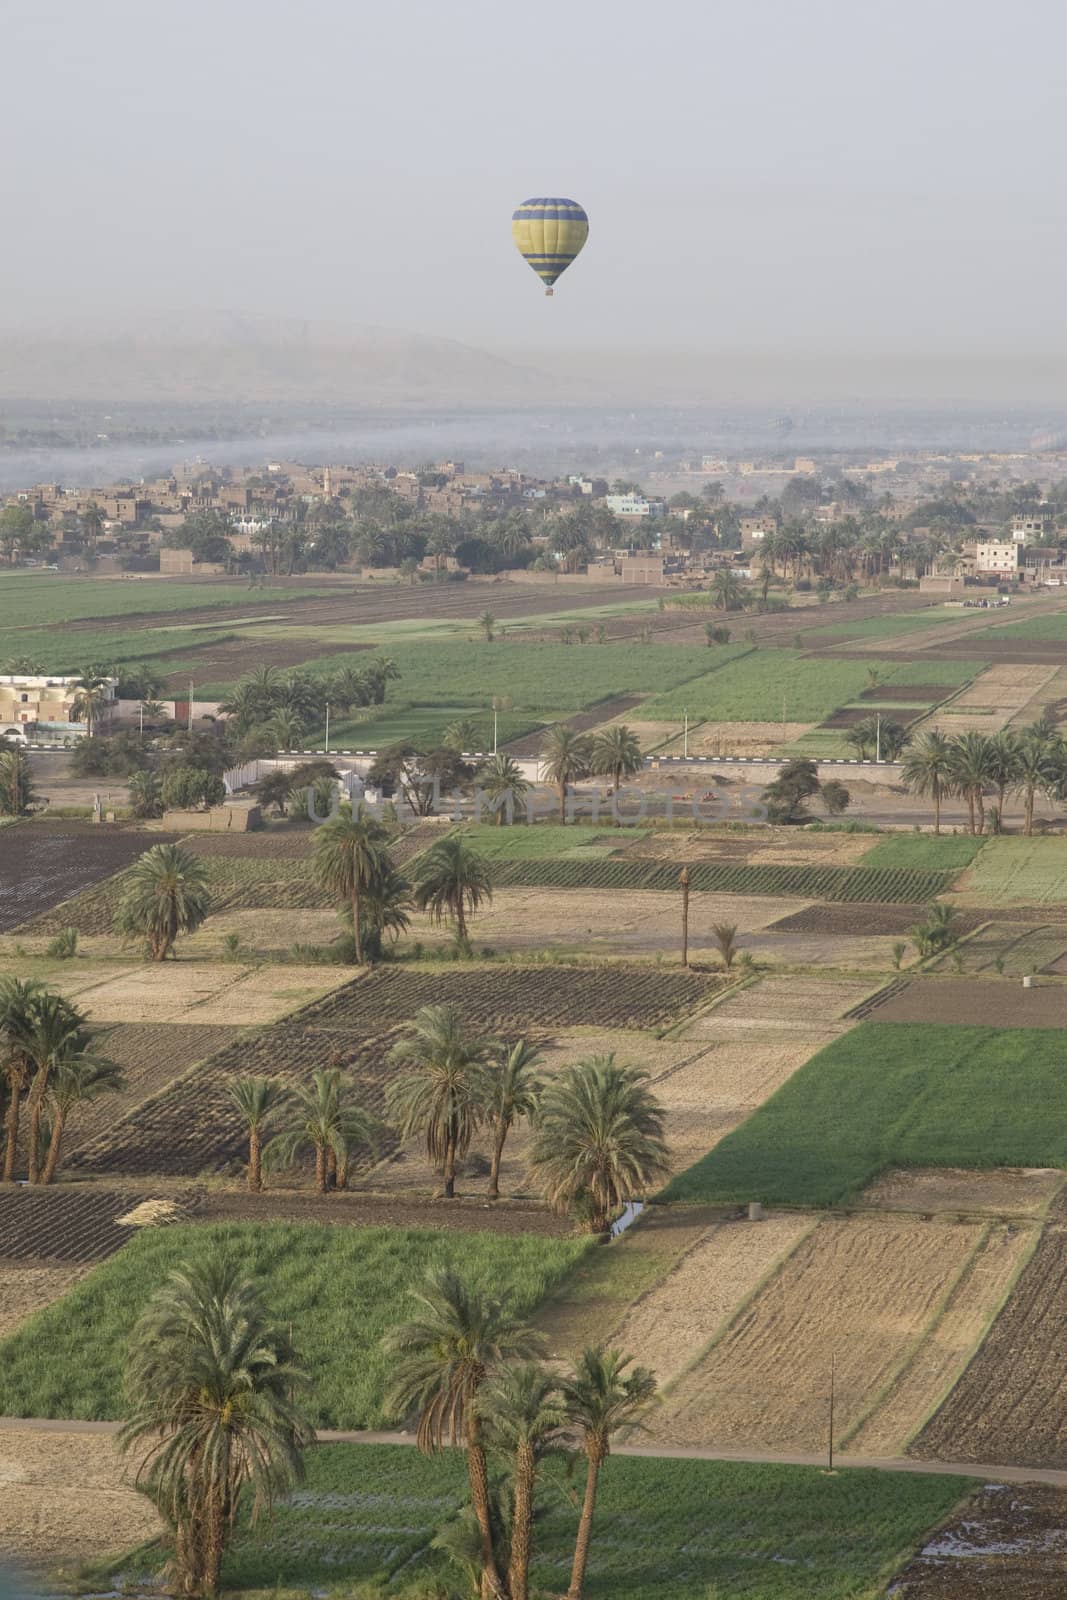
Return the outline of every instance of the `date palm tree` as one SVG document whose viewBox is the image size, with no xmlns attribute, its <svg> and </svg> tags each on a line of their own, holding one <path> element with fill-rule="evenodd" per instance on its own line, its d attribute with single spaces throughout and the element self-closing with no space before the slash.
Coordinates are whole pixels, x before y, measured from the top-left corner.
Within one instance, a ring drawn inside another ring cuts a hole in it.
<svg viewBox="0 0 1067 1600">
<path fill-rule="evenodd" d="M 953 786 L 967 800 L 969 815 L 969 830 L 972 835 L 984 833 L 985 818 L 984 793 L 994 782 L 995 765 L 989 737 L 974 731 L 959 736 L 951 744 L 951 774 Z"/>
<path fill-rule="evenodd" d="M 1024 802 L 1024 834 L 1032 837 L 1036 795 L 1039 791 L 1048 794 L 1054 793 L 1062 781 L 1064 773 L 1064 747 L 1058 739 L 1043 737 L 1027 729 L 1016 745 L 1011 781 L 1016 792 L 1022 795 Z"/>
<path fill-rule="evenodd" d="M 248 1161 L 247 1184 L 250 1191 L 257 1192 L 262 1190 L 262 1160 L 263 1136 L 286 1096 L 286 1087 L 279 1079 L 253 1075 L 236 1079 L 228 1088 L 228 1097 L 240 1116 L 248 1137 L 249 1157 Z"/>
<path fill-rule="evenodd" d="M 600 1471 L 610 1451 L 611 1436 L 622 1428 L 637 1422 L 657 1396 L 654 1373 L 643 1367 L 630 1368 L 632 1359 L 613 1349 L 595 1346 L 586 1348 L 561 1383 L 562 1398 L 570 1426 L 579 1439 L 587 1461 L 586 1482 L 569 1586 L 565 1600 L 582 1600 L 584 1581 L 592 1533 Z"/>
<path fill-rule="evenodd" d="M 495 1201 L 499 1196 L 499 1175 L 503 1151 L 508 1134 L 516 1122 L 534 1116 L 544 1083 L 537 1071 L 541 1058 L 540 1047 L 523 1038 L 511 1044 L 501 1043 L 492 1048 L 486 1070 L 484 1099 L 485 1119 L 492 1133 L 494 1142 L 489 1180 L 488 1198 Z"/>
<path fill-rule="evenodd" d="M 87 665 L 80 669 L 74 684 L 74 697 L 72 709 L 85 723 L 88 737 L 92 738 L 104 706 L 108 701 L 110 679 L 104 668 L 97 665 Z"/>
<path fill-rule="evenodd" d="M 121 1450 L 137 1457 L 136 1485 L 153 1500 L 173 1532 L 178 1589 L 184 1596 L 205 1597 L 218 1593 L 223 1557 L 239 1512 L 248 1501 L 253 1522 L 303 1479 L 303 1452 L 314 1440 L 314 1433 L 292 1395 L 307 1383 L 288 1338 L 270 1319 L 256 1287 L 237 1262 L 213 1255 L 178 1267 L 155 1294 L 133 1329 L 124 1378 L 131 1412 L 118 1437 Z"/>
<path fill-rule="evenodd" d="M 475 1402 L 490 1372 L 508 1362 L 534 1359 L 540 1351 L 540 1338 L 517 1320 L 505 1304 L 470 1289 L 451 1271 L 439 1270 L 430 1274 L 424 1289 L 414 1292 L 415 1316 L 386 1335 L 383 1342 L 386 1352 L 399 1358 L 386 1398 L 387 1407 L 397 1415 L 418 1411 L 417 1445 L 427 1455 L 448 1444 L 465 1443 L 472 1505 L 480 1533 L 483 1600 L 502 1600 L 506 1593 L 497 1562 L 490 1509 L 489 1481 L 483 1427 Z"/>
<path fill-rule="evenodd" d="M 356 810 L 333 818 L 315 831 L 313 847 L 313 870 L 318 883 L 336 902 L 347 902 L 352 916 L 356 964 L 363 965 L 364 957 L 361 899 L 364 892 L 381 871 L 388 835 L 383 826 L 361 806 Z"/>
<path fill-rule="evenodd" d="M 296 710 L 286 706 L 281 706 L 273 713 L 266 727 L 280 750 L 290 752 L 296 747 L 302 746 L 305 735 L 305 726 L 303 718 Z"/>
<path fill-rule="evenodd" d="M 743 593 L 741 581 L 737 574 L 729 568 L 720 568 L 714 574 L 710 588 L 710 592 L 719 608 L 724 611 L 735 610 L 740 606 Z"/>
<path fill-rule="evenodd" d="M 145 852 L 128 872 L 116 919 L 119 929 L 127 938 L 140 937 L 145 940 L 152 961 L 164 961 L 180 934 L 195 932 L 207 917 L 211 904 L 207 867 L 202 860 L 175 844 L 160 844 Z"/>
<path fill-rule="evenodd" d="M 132 772 L 128 782 L 128 793 L 134 818 L 142 819 L 160 818 L 163 813 L 162 782 L 158 773 L 148 770 Z"/>
<path fill-rule="evenodd" d="M 53 1181 L 59 1162 L 64 1133 L 72 1112 L 79 1106 L 89 1103 L 106 1094 L 120 1092 L 125 1086 L 125 1077 L 120 1067 L 108 1059 L 92 1055 L 83 1050 L 72 1050 L 58 1058 L 50 1081 L 47 1100 L 51 1123 L 49 1143 L 40 1181 L 45 1186 Z"/>
<path fill-rule="evenodd" d="M 729 971 L 733 966 L 738 954 L 737 936 L 738 930 L 737 925 L 725 924 L 712 924 L 712 934 L 725 970 Z"/>
<path fill-rule="evenodd" d="M 0 816 L 18 817 L 27 814 L 41 797 L 33 791 L 31 767 L 24 753 L 19 749 L 5 749 L 0 740 Z"/>
<path fill-rule="evenodd" d="M 617 791 L 624 776 L 628 777 L 641 770 L 643 759 L 640 743 L 635 733 L 629 727 L 620 724 L 607 728 L 593 739 L 591 755 L 591 770 L 594 775 L 610 777 L 612 790 Z"/>
<path fill-rule="evenodd" d="M 990 778 L 997 790 L 997 830 L 1002 829 L 1006 794 L 1012 786 L 1018 770 L 1019 736 L 1008 729 L 1003 729 L 989 736 L 989 766 Z"/>
<path fill-rule="evenodd" d="M 29 1043 L 34 1029 L 37 1003 L 47 992 L 43 983 L 33 979 L 3 978 L 0 982 L 0 1056 L 7 1093 L 6 1135 L 2 1177 L 4 1182 L 13 1182 L 15 1174 L 22 1096 L 29 1087 L 32 1068 Z"/>
<path fill-rule="evenodd" d="M 414 903 L 421 910 L 429 911 L 434 921 L 439 923 L 448 917 L 454 921 L 457 940 L 462 943 L 467 939 L 467 913 L 473 913 L 492 899 L 492 885 L 488 865 L 458 834 L 439 839 L 420 859 L 416 866 L 414 884 Z"/>
<path fill-rule="evenodd" d="M 314 1070 L 310 1084 L 294 1084 L 288 1092 L 286 1110 L 292 1125 L 272 1138 L 264 1153 L 268 1165 L 292 1166 L 302 1152 L 310 1150 L 314 1152 L 316 1189 L 326 1194 L 330 1172 L 335 1173 L 338 1189 L 347 1188 L 347 1172 L 351 1151 L 358 1146 L 373 1146 L 378 1131 L 376 1121 L 352 1100 L 350 1081 L 338 1066 Z"/>
<path fill-rule="evenodd" d="M 496 619 L 491 611 L 487 610 L 478 618 L 478 625 L 482 632 L 487 643 L 492 643 L 495 635 Z"/>
<path fill-rule="evenodd" d="M 562 1431 L 567 1418 L 556 1377 L 538 1361 L 527 1361 L 501 1366 L 492 1372 L 476 1397 L 475 1405 L 492 1449 L 510 1458 L 512 1465 L 512 1505 L 507 1582 L 508 1600 L 528 1600 L 535 1497 L 539 1470 L 546 1457 L 562 1450 Z"/>
<path fill-rule="evenodd" d="M 465 717 L 454 721 L 445 728 L 441 741 L 447 748 L 460 752 L 476 750 L 481 737 L 480 725 L 473 717 Z"/>
<path fill-rule="evenodd" d="M 422 1007 L 409 1026 L 409 1034 L 391 1049 L 389 1060 L 404 1071 L 387 1086 L 386 1101 L 389 1116 L 403 1139 L 422 1134 L 431 1166 L 443 1174 L 445 1198 L 454 1198 L 456 1165 L 467 1153 L 474 1135 L 486 1117 L 485 1063 L 489 1047 L 486 1040 L 468 1033 L 460 1009 L 452 1004 Z"/>
<path fill-rule="evenodd" d="M 410 928 L 411 884 L 395 867 L 387 851 L 383 851 L 377 866 L 361 893 L 360 909 L 364 955 L 369 961 L 377 961 L 383 956 L 386 940 L 394 941 Z M 351 908 L 346 908 L 342 914 L 346 923 L 351 922 Z"/>
<path fill-rule="evenodd" d="M 498 753 L 490 758 L 480 769 L 478 775 L 478 787 L 489 799 L 495 812 L 497 827 L 512 822 L 516 813 L 523 813 L 531 786 L 514 760 L 506 754 Z"/>
<path fill-rule="evenodd" d="M 26 1037 L 25 1048 L 32 1071 L 27 1103 L 30 1120 L 29 1135 L 28 1177 L 31 1185 L 41 1180 L 41 1125 L 47 1097 L 62 1064 L 87 1051 L 90 1039 L 86 1016 L 62 996 L 46 990 L 33 1001 L 30 1031 Z"/>
<path fill-rule="evenodd" d="M 941 805 L 943 797 L 952 792 L 953 774 L 952 741 L 936 729 L 920 737 L 903 755 L 902 777 L 905 787 L 914 794 L 934 799 L 935 835 L 940 835 Z"/>
<path fill-rule="evenodd" d="M 568 788 L 581 779 L 589 776 L 592 758 L 592 742 L 584 735 L 577 733 L 564 722 L 551 728 L 542 747 L 541 760 L 545 777 L 556 786 L 559 798 L 559 821 L 566 823 L 566 801 Z"/>
<path fill-rule="evenodd" d="M 552 1209 L 567 1213 L 581 1201 L 589 1206 L 590 1232 L 606 1233 L 612 1213 L 643 1194 L 669 1173 L 670 1165 L 664 1134 L 665 1114 L 661 1103 L 649 1092 L 647 1071 L 617 1065 L 613 1053 L 579 1062 L 548 1083 L 541 1100 L 536 1131 L 528 1159 Z"/>
</svg>

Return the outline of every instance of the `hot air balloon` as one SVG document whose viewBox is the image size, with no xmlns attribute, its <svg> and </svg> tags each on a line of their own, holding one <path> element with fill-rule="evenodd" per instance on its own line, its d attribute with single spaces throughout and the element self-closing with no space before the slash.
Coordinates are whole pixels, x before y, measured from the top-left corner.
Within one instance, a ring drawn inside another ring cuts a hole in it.
<svg viewBox="0 0 1067 1600">
<path fill-rule="evenodd" d="M 546 295 L 552 296 L 554 284 L 583 248 L 588 235 L 588 218 L 583 208 L 572 200 L 564 198 L 535 198 L 524 201 L 512 215 L 512 235 L 519 252 L 546 285 Z"/>
</svg>

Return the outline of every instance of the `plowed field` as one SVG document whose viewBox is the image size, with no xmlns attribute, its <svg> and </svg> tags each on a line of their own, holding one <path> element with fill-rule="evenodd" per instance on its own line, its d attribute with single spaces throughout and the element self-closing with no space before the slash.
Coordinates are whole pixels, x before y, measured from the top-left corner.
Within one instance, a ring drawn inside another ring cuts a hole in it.
<svg viewBox="0 0 1067 1600">
<path fill-rule="evenodd" d="M 0 1191 L 0 1260 L 76 1264 L 98 1261 L 120 1249 L 130 1238 L 130 1228 L 116 1222 L 144 1197 L 129 1193 L 85 1187 L 5 1188 Z"/>
<path fill-rule="evenodd" d="M 911 1357 L 915 1342 L 929 1329 L 941 1302 L 983 1241 L 984 1229 L 978 1224 L 918 1223 L 886 1218 L 822 1221 L 699 1363 L 680 1380 L 650 1423 L 654 1438 L 679 1444 L 740 1445 L 786 1450 L 817 1450 L 826 1445 L 831 1366 L 835 1362 L 835 1432 L 844 1439 L 858 1428 Z"/>
<path fill-rule="evenodd" d="M 94 1038 L 93 1050 L 122 1067 L 127 1085 L 123 1091 L 76 1108 L 64 1145 L 65 1158 L 101 1131 L 112 1127 L 127 1111 L 158 1092 L 197 1062 L 206 1059 L 231 1041 L 238 1029 L 219 1025 L 132 1023 L 102 1031 Z"/>
<path fill-rule="evenodd" d="M 1067 1492 L 1042 1484 L 1010 1485 L 989 1484 L 980 1489 L 926 1542 L 889 1590 L 896 1600 L 1057 1600 L 1064 1594 L 1064 1575 L 1067 1570 Z"/>
<path fill-rule="evenodd" d="M 954 874 L 906 869 L 795 865 L 749 865 L 698 861 L 690 866 L 691 887 L 695 891 L 749 895 L 793 896 L 806 899 L 845 902 L 913 902 L 933 899 L 947 887 Z M 609 891 L 617 889 L 678 891 L 678 865 L 620 858 L 573 860 L 549 858 L 492 862 L 490 870 L 494 886 L 539 887 Z"/>
<path fill-rule="evenodd" d="M 1027 991 L 1019 982 L 989 975 L 982 979 L 939 977 L 927 979 L 917 978 L 894 987 L 885 1000 L 872 1010 L 871 1015 L 878 1023 L 943 1023 L 961 1025 L 986 1025 L 1013 1029 L 1040 1028 L 1067 1029 L 1067 987 L 1060 983 L 1039 984 Z"/>
<path fill-rule="evenodd" d="M 1063 1406 L 1064 1370 L 1063 1328 L 1067 1319 L 1067 1232 L 1061 1224 L 1050 1224 L 1008 1301 L 978 1353 L 947 1400 L 914 1442 L 911 1453 L 926 1458 L 1014 1462 L 1035 1465 L 1067 1466 L 1067 1414 Z"/>
<path fill-rule="evenodd" d="M 174 840 L 176 836 L 115 826 L 43 820 L 23 823 L 0 830 L 0 934 L 44 912 L 129 865 L 151 845 Z M 58 928 L 67 925 L 60 918 Z"/>
</svg>

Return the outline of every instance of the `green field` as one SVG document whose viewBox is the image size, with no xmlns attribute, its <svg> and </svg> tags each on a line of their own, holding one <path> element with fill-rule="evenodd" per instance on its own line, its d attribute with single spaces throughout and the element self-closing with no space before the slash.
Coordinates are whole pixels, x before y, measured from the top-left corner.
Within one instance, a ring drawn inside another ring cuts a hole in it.
<svg viewBox="0 0 1067 1600">
<path fill-rule="evenodd" d="M 969 898 L 981 905 L 1018 903 L 1049 904 L 1067 901 L 1067 840 L 1056 838 L 1001 837 L 991 838 L 976 859 L 965 887 Z"/>
<path fill-rule="evenodd" d="M 847 1469 L 830 1478 L 813 1468 L 611 1456 L 603 1468 L 585 1594 L 588 1600 L 834 1600 L 869 1600 L 886 1583 L 925 1536 L 976 1486 L 966 1478 Z M 422 1584 L 441 1567 L 428 1541 L 463 1505 L 467 1491 L 463 1460 L 450 1452 L 428 1460 L 409 1447 L 330 1444 L 309 1455 L 307 1484 L 290 1500 L 277 1505 L 271 1523 L 240 1532 L 226 1560 L 223 1577 L 227 1588 L 317 1590 L 370 1600 L 427 1594 Z M 544 1519 L 537 1524 L 534 1582 L 540 1594 L 560 1594 L 566 1589 L 577 1519 L 572 1497 L 583 1485 L 582 1468 L 568 1485 L 559 1463 L 543 1477 Z"/>
<path fill-rule="evenodd" d="M 961 685 L 981 670 L 981 664 L 968 662 L 906 663 L 873 660 L 869 662 L 813 658 L 796 651 L 767 649 L 723 663 L 721 668 L 654 697 L 641 707 L 642 720 L 681 720 L 686 709 L 691 719 L 721 721 L 820 722 L 839 707 L 855 700 L 869 684 L 868 667 L 878 670 L 882 683 L 917 684 L 935 679 L 943 685 Z"/>
<path fill-rule="evenodd" d="M 80 578 L 57 575 L 8 573 L 0 583 L 0 631 L 10 628 L 30 629 L 65 622 L 250 604 L 265 606 L 273 602 L 337 592 L 311 583 L 306 587 L 273 590 L 241 582 L 201 584 L 187 584 L 167 579 Z"/>
<path fill-rule="evenodd" d="M 463 839 L 484 857 L 500 860 L 525 860 L 549 857 L 568 859 L 592 859 L 609 856 L 615 851 L 647 837 L 648 829 L 596 827 L 577 824 L 562 825 L 542 823 L 535 825 L 519 824 L 503 827 L 490 823 L 465 826 L 462 830 Z"/>
<path fill-rule="evenodd" d="M 186 671 L 195 676 L 195 666 L 180 658 L 172 662 L 161 660 L 176 651 L 214 646 L 234 636 L 234 625 L 226 622 L 216 630 L 170 626 L 163 628 L 125 628 L 121 626 L 70 631 L 50 627 L 46 632 L 0 629 L 0 662 L 26 655 L 46 663 L 48 670 L 58 672 L 76 670 L 89 663 L 118 664 L 151 659 L 160 671 Z"/>
<path fill-rule="evenodd" d="M 841 1037 L 800 1068 L 777 1093 L 705 1157 L 673 1181 L 665 1193 L 670 1200 L 709 1202 L 758 1200 L 775 1205 L 826 1206 L 848 1201 L 888 1166 L 991 1167 L 1067 1167 L 1067 1076 L 1063 1068 L 1067 1034 L 1047 1029 L 1004 1029 L 926 1024 L 866 1023 Z"/>
<path fill-rule="evenodd" d="M 971 636 L 976 642 L 987 643 L 1009 644 L 1016 641 L 1055 642 L 1067 643 L 1067 610 L 1059 610 L 1043 616 L 1034 616 L 1015 622 L 1004 623 L 977 632 Z"/>
<path fill-rule="evenodd" d="M 216 1246 L 262 1280 L 269 1308 L 281 1321 L 290 1321 L 313 1382 L 309 1413 L 318 1427 L 378 1427 L 393 1421 L 382 1407 L 389 1366 L 379 1344 L 385 1330 L 407 1315 L 409 1290 L 420 1283 L 431 1266 L 454 1265 L 469 1281 L 512 1303 L 523 1314 L 529 1314 L 591 1245 L 588 1237 L 557 1239 L 480 1233 L 268 1223 L 189 1226 L 143 1231 L 62 1299 L 26 1322 L 0 1346 L 0 1415 L 105 1418 L 122 1415 L 121 1377 L 127 1333 L 146 1302 L 170 1270 L 188 1258 Z"/>
<path fill-rule="evenodd" d="M 481 752 L 491 751 L 493 741 L 493 718 L 483 704 L 474 710 L 468 705 L 434 706 L 411 705 L 398 697 L 395 706 L 392 696 L 381 714 L 362 720 L 348 719 L 331 724 L 331 748 L 381 750 L 391 744 L 403 741 L 438 744 L 451 723 L 470 719 L 476 721 L 481 732 L 476 747 Z M 560 711 L 556 718 L 512 711 L 497 714 L 497 736 L 499 745 L 535 732 L 548 721 L 564 719 L 570 712 Z M 400 692 L 402 685 L 395 684 L 390 687 Z M 321 745 L 321 729 L 316 741 Z"/>
<path fill-rule="evenodd" d="M 850 623 L 837 623 L 805 631 L 805 639 L 824 641 L 851 639 L 874 639 L 900 636 L 929 627 L 973 618 L 974 613 L 958 607 L 938 606 L 920 610 L 876 616 Z"/>
<path fill-rule="evenodd" d="M 749 865 L 698 861 L 690 866 L 690 884 L 695 892 L 785 896 L 840 902 L 912 903 L 933 899 L 948 886 L 949 874 L 900 868 L 784 865 Z M 580 851 L 578 860 L 552 857 L 495 860 L 490 869 L 495 887 L 536 887 L 589 890 L 645 890 L 677 892 L 680 863 L 638 859 L 590 859 Z"/>
<path fill-rule="evenodd" d="M 915 870 L 947 871 L 960 870 L 970 865 L 987 842 L 985 838 L 966 835 L 942 835 L 903 833 L 892 833 L 886 835 L 861 857 L 861 865 L 866 868 L 907 868 Z"/>
</svg>

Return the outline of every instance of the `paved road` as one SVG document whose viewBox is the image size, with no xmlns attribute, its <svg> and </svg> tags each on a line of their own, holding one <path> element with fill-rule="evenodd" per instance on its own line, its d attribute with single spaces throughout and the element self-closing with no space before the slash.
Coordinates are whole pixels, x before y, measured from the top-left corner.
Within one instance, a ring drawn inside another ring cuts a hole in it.
<svg viewBox="0 0 1067 1600">
<path fill-rule="evenodd" d="M 834 1468 L 861 1468 L 898 1472 L 969 1477 L 991 1482 L 1043 1483 L 1067 1489 L 1067 1470 L 999 1464 L 926 1461 L 909 1458 L 877 1458 L 835 1453 Z M 628 1444 L 615 1445 L 615 1454 L 642 1457 L 827 1467 L 827 1454 L 795 1453 L 736 1449 Z M 98 1434 L 111 1435 L 118 1431 L 118 1422 L 0 1417 L 0 1432 L 35 1430 L 47 1433 Z M 320 1443 L 357 1443 L 377 1445 L 415 1446 L 415 1434 L 379 1431 L 321 1431 L 316 1435 Z"/>
</svg>

